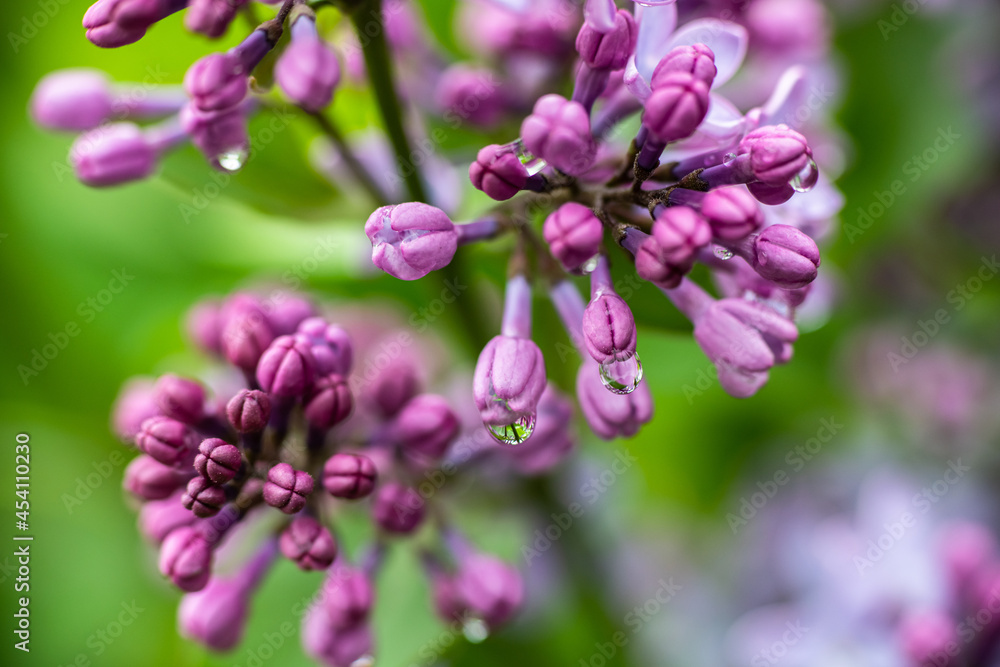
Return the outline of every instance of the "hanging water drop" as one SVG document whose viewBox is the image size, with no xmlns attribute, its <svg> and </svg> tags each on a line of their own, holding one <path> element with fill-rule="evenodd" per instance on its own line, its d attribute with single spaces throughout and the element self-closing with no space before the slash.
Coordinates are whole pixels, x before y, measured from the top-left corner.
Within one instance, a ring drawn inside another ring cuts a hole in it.
<svg viewBox="0 0 1000 667">
<path fill-rule="evenodd" d="M 810 157 L 809 161 L 803 169 L 794 176 L 790 182 L 791 187 L 797 192 L 806 192 L 812 189 L 815 185 L 818 179 L 819 171 L 815 160 Z"/>
<path fill-rule="evenodd" d="M 463 634 L 469 642 L 476 644 L 481 642 L 488 638 L 489 634 L 488 628 L 484 622 L 477 618 L 469 618 L 463 621 L 462 628 Z"/>
<path fill-rule="evenodd" d="M 374 656 L 366 654 L 358 658 L 351 663 L 350 662 L 350 667 L 373 667 L 375 663 Z"/>
<path fill-rule="evenodd" d="M 595 255 L 581 264 L 578 270 L 579 274 L 584 275 L 589 275 L 597 268 L 599 261 L 601 255 Z"/>
<path fill-rule="evenodd" d="M 732 152 L 725 154 L 725 155 L 723 160 L 725 164 L 734 160 L 738 157 L 736 153 Z"/>
<path fill-rule="evenodd" d="M 235 172 L 240 170 L 245 163 L 247 156 L 247 151 L 241 147 L 225 151 L 218 155 L 216 161 L 222 168 L 230 172 Z"/>
<path fill-rule="evenodd" d="M 638 386 L 643 376 L 643 369 L 638 354 L 634 352 L 620 352 L 612 358 L 600 364 L 600 377 L 605 388 L 616 395 L 624 395 L 632 393 Z"/>
<path fill-rule="evenodd" d="M 725 261 L 730 259 L 735 255 L 732 251 L 727 248 L 723 246 L 716 245 L 714 249 L 714 255 L 718 258 Z"/>
<path fill-rule="evenodd" d="M 508 445 L 517 445 L 522 443 L 530 437 L 535 427 L 536 419 L 536 414 L 529 414 L 521 418 L 510 424 L 502 425 L 484 424 L 489 432 L 498 442 Z"/>
</svg>

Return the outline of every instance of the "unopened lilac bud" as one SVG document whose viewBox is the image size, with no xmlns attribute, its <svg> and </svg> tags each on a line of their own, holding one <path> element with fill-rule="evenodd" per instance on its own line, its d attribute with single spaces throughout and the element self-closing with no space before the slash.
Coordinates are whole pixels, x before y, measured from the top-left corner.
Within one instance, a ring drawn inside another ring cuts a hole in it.
<svg viewBox="0 0 1000 667">
<path fill-rule="evenodd" d="M 535 413 L 537 403 L 546 385 L 545 363 L 541 351 L 531 339 L 500 335 L 493 338 L 482 351 L 477 362 L 474 375 L 474 395 L 476 403 L 485 423 L 492 425 L 507 425 Z"/>
<path fill-rule="evenodd" d="M 484 622 L 492 629 L 497 628 L 512 618 L 522 605 L 524 596 L 524 587 L 522 578 L 517 569 L 492 556 L 484 554 L 474 554 L 462 559 L 456 579 L 457 588 L 472 614 Z"/>
<path fill-rule="evenodd" d="M 667 76 L 672 72 L 682 72 L 690 74 L 710 87 L 714 81 L 717 71 L 714 52 L 706 45 L 700 43 L 692 45 L 683 45 L 676 47 L 660 60 L 653 72 L 650 83 L 652 90 L 662 87 Z"/>
<path fill-rule="evenodd" d="M 137 125 L 130 123 L 117 123 L 92 130 L 78 137 L 71 148 L 70 157 L 76 174 L 80 181 L 92 187 L 105 187 L 143 179 L 152 174 L 157 165 L 158 155 L 156 148 L 146 137 Z"/>
<path fill-rule="evenodd" d="M 584 312 L 583 323 L 584 342 L 588 351 L 593 358 L 600 363 L 621 358 L 623 354 L 629 356 L 635 353 L 636 345 L 636 331 L 634 318 L 630 309 L 623 299 L 612 291 L 605 291 L 592 299 Z"/>
<path fill-rule="evenodd" d="M 181 126 L 194 144 L 215 169 L 222 171 L 238 171 L 250 149 L 247 120 L 243 108 L 236 106 L 216 111 L 204 111 L 191 104 L 186 104 L 181 110 L 179 117 Z"/>
<path fill-rule="evenodd" d="M 139 432 L 144 421 L 155 416 L 161 416 L 160 410 L 154 398 L 153 383 L 141 378 L 137 378 L 127 382 L 120 391 L 115 401 L 112 411 L 112 426 L 116 435 L 123 440 L 131 442 Z"/>
<path fill-rule="evenodd" d="M 160 549 L 159 566 L 161 573 L 171 579 L 176 586 L 185 591 L 192 592 L 203 589 L 208 582 L 211 571 L 212 548 L 202 533 L 194 527 L 183 526 L 172 531 L 164 540 Z"/>
<path fill-rule="evenodd" d="M 177 468 L 181 468 L 192 464 L 195 452 L 194 434 L 186 425 L 178 421 L 162 416 L 156 416 L 148 419 L 143 423 L 136 437 L 136 446 L 143 452 L 163 464 Z"/>
<path fill-rule="evenodd" d="M 267 426 L 271 411 L 271 401 L 267 393 L 257 390 L 242 389 L 227 404 L 226 411 L 229 422 L 240 433 L 257 433 L 263 430 Z"/>
<path fill-rule="evenodd" d="M 307 299 L 291 293 L 278 293 L 272 300 L 272 306 L 267 314 L 268 323 L 276 336 L 290 335 L 296 333 L 305 322 L 311 319 L 316 319 L 322 322 L 322 318 L 314 318 L 315 309 L 312 303 Z"/>
<path fill-rule="evenodd" d="M 790 184 L 786 183 L 779 185 L 771 185 L 759 182 L 752 182 L 747 184 L 748 191 L 761 203 L 767 205 L 776 206 L 785 203 L 795 194 L 795 190 Z"/>
<path fill-rule="evenodd" d="M 529 173 L 517 154 L 498 145 L 493 144 L 483 148 L 478 152 L 476 160 L 470 165 L 469 174 L 473 186 L 482 191 L 495 200 L 502 201 L 510 199 L 525 188 L 529 179 Z"/>
<path fill-rule="evenodd" d="M 156 544 L 160 544 L 173 531 L 184 526 L 189 526 L 199 520 L 181 503 L 182 494 L 176 494 L 164 500 L 152 500 L 143 504 L 140 510 L 138 523 L 141 531 L 149 540 Z"/>
<path fill-rule="evenodd" d="M 313 605 L 307 612 L 303 622 L 302 635 L 302 642 L 307 654 L 319 663 L 331 667 L 351 667 L 366 664 L 365 660 L 370 658 L 373 646 L 373 639 L 370 625 L 364 622 L 345 628 L 338 628 L 331 625 L 328 613 L 323 605 Z"/>
<path fill-rule="evenodd" d="M 226 110 L 235 107 L 246 97 L 248 86 L 247 72 L 237 56 L 231 52 L 211 53 L 194 63 L 187 71 L 184 78 L 184 86 L 194 105 L 197 109 L 205 112 Z"/>
<path fill-rule="evenodd" d="M 234 478 L 239 471 L 242 461 L 241 453 L 237 447 L 218 438 L 210 438 L 202 441 L 199 447 L 199 453 L 194 460 L 194 468 L 198 474 L 216 484 L 224 484 Z"/>
<path fill-rule="evenodd" d="M 193 512 L 196 517 L 203 518 L 213 516 L 218 513 L 226 502 L 226 494 L 223 488 L 206 478 L 200 475 L 191 479 L 182 498 L 182 504 Z"/>
<path fill-rule="evenodd" d="M 567 271 L 578 272 L 584 264 L 599 254 L 603 239 L 603 226 L 600 220 L 591 209 L 576 202 L 569 202 L 562 205 L 547 217 L 543 227 L 543 235 L 548 244 L 553 255 Z"/>
<path fill-rule="evenodd" d="M 957 522 L 946 525 L 939 539 L 941 557 L 952 588 L 960 597 L 965 597 L 973 588 L 974 583 L 993 563 L 996 557 L 997 547 L 996 540 L 986 526 L 971 522 Z"/>
<path fill-rule="evenodd" d="M 86 36 L 95 45 L 105 48 L 114 48 L 133 43 L 141 39 L 153 24 L 186 6 L 188 0 L 98 0 L 86 12 L 83 19 L 83 27 L 87 29 Z"/>
<path fill-rule="evenodd" d="M 107 75 L 98 70 L 75 68 L 55 71 L 47 75 L 37 84 L 30 101 L 30 111 L 35 122 L 45 128 L 55 130 L 83 131 L 95 128 L 112 116 L 114 108 L 114 94 Z"/>
<path fill-rule="evenodd" d="M 517 469 L 524 474 L 531 475 L 543 473 L 550 470 L 564 460 L 573 449 L 574 443 L 570 433 L 573 411 L 572 403 L 549 383 L 542 395 L 537 406 L 537 422 L 531 436 L 524 442 L 515 447 L 506 447 L 501 450 L 512 459 Z"/>
<path fill-rule="evenodd" d="M 262 355 L 257 366 L 256 377 L 262 389 L 275 396 L 296 397 L 304 395 L 313 384 L 315 364 L 308 344 L 292 336 L 282 336 L 275 339 Z"/>
<path fill-rule="evenodd" d="M 275 65 L 275 78 L 287 98 L 307 111 L 317 112 L 328 106 L 333 98 L 334 91 L 340 80 L 341 75 L 339 63 L 335 54 L 317 34 L 314 16 L 301 15 L 293 21 L 291 29 L 292 40 Z"/>
<path fill-rule="evenodd" d="M 324 584 L 323 594 L 323 606 L 326 612 L 328 621 L 333 628 L 344 629 L 356 627 L 368 619 L 374 602 L 375 592 L 371 580 L 363 570 L 346 565 L 336 565 L 330 572 Z"/>
<path fill-rule="evenodd" d="M 297 564 L 299 568 L 306 571 L 323 570 L 329 567 L 335 559 L 337 554 L 337 546 L 332 535 L 329 530 L 315 519 L 308 516 L 300 516 L 293 520 L 282 533 L 279 542 L 280 548 L 283 555 Z"/>
<path fill-rule="evenodd" d="M 738 150 L 739 154 L 749 154 L 750 168 L 756 180 L 767 185 L 780 186 L 787 184 L 806 170 L 812 157 L 812 153 L 807 141 L 803 135 L 785 125 L 761 127 L 749 133 L 741 140 Z"/>
<path fill-rule="evenodd" d="M 570 175 L 584 174 L 593 164 L 597 153 L 597 146 L 590 129 L 589 114 L 581 103 L 568 100 L 556 94 L 542 96 L 536 103 L 532 113 L 522 123 L 521 136 L 527 150 L 548 162 L 558 169 Z"/>
<path fill-rule="evenodd" d="M 366 456 L 358 454 L 339 453 L 330 457 L 325 463 L 323 471 L 323 486 L 332 496 L 344 499 L 359 499 L 370 495 L 374 489 L 377 477 L 376 465 Z"/>
<path fill-rule="evenodd" d="M 606 32 L 602 32 L 585 23 L 576 37 L 576 48 L 580 55 L 581 60 L 594 69 L 615 70 L 624 68 L 635 49 L 638 31 L 635 21 L 631 13 L 625 10 L 618 10 L 614 17 L 614 27 Z"/>
<path fill-rule="evenodd" d="M 182 472 L 173 467 L 165 465 L 146 455 L 142 455 L 132 460 L 125 470 L 123 481 L 124 488 L 140 499 L 147 500 L 158 500 L 167 498 L 187 482 L 189 475 Z"/>
<path fill-rule="evenodd" d="M 315 384 L 310 393 L 310 398 L 304 409 L 304 415 L 311 426 L 323 430 L 329 429 L 343 421 L 351 414 L 353 407 L 353 399 L 345 378 L 336 374 L 330 374 L 316 380 Z"/>
<path fill-rule="evenodd" d="M 948 648 L 957 645 L 959 628 L 953 619 L 944 611 L 928 610 L 929 611 L 907 613 L 900 621 L 899 634 L 903 652 L 909 660 L 909 664 L 922 667 L 934 665 L 945 665 L 960 664 L 949 661 L 948 656 L 953 655 Z"/>
<path fill-rule="evenodd" d="M 263 497 L 267 504 L 278 509 L 287 514 L 293 514 L 302 510 L 306 503 L 306 499 L 313 490 L 313 479 L 307 472 L 296 470 L 288 463 L 279 463 L 271 468 L 268 473 L 268 480 L 263 489 Z"/>
<path fill-rule="evenodd" d="M 658 85 L 646 101 L 642 122 L 652 136 L 661 142 L 667 143 L 686 138 L 692 135 L 704 119 L 708 111 L 709 99 L 709 87 L 693 74 L 681 71 L 671 71 L 662 76 Z"/>
<path fill-rule="evenodd" d="M 690 265 L 676 265 L 666 262 L 663 258 L 663 253 L 658 243 L 654 237 L 648 235 L 637 248 L 635 256 L 635 263 L 636 271 L 640 278 L 661 287 L 668 288 L 676 287 L 684 276 L 690 269 Z"/>
<path fill-rule="evenodd" d="M 249 0 L 190 0 L 184 19 L 185 27 L 190 31 L 203 34 L 211 38 L 217 38 L 223 35 L 239 9 L 246 4 Z"/>
<path fill-rule="evenodd" d="M 651 233 L 658 245 L 662 261 L 672 265 L 685 267 L 691 265 L 697 252 L 711 241 L 712 231 L 706 220 L 692 208 L 685 206 L 676 206 L 659 209 Z"/>
<path fill-rule="evenodd" d="M 418 492 L 412 488 L 396 482 L 390 482 L 380 486 L 375 495 L 372 511 L 375 522 L 384 530 L 391 533 L 404 534 L 411 533 L 422 523 L 425 513 L 425 502 Z"/>
<path fill-rule="evenodd" d="M 807 235 L 794 227 L 778 224 L 766 228 L 753 241 L 754 256 L 752 264 L 757 273 L 785 289 L 797 289 L 810 283 L 816 278 L 820 259 L 819 251 L 815 242 Z"/>
<path fill-rule="evenodd" d="M 204 351 L 216 354 L 221 354 L 221 343 L 222 325 L 220 304 L 213 300 L 206 300 L 196 304 L 189 311 L 185 320 L 185 330 L 193 342 Z"/>
<path fill-rule="evenodd" d="M 200 383 L 171 374 L 167 374 L 158 379 L 154 388 L 154 399 L 163 415 L 190 425 L 195 425 L 203 419 L 205 415 L 204 409 L 205 397 L 204 389 Z"/>
<path fill-rule="evenodd" d="M 309 340 L 318 375 L 338 374 L 344 376 L 349 375 L 353 362 L 353 345 L 349 334 L 340 326 L 333 324 L 329 324 L 321 317 L 311 317 L 302 321 L 298 326 L 297 333 L 304 336 Z"/>
<path fill-rule="evenodd" d="M 463 64 L 456 64 L 449 67 L 440 75 L 435 93 L 436 102 L 446 118 L 457 118 L 479 127 L 489 127 L 498 123 L 506 110 L 505 98 L 503 88 L 496 83 L 497 74 L 489 69 L 473 67 Z"/>
<path fill-rule="evenodd" d="M 458 589 L 456 578 L 442 572 L 431 575 L 431 592 L 434 609 L 441 620 L 447 623 L 461 621 L 468 616 L 468 607 Z M 508 451 L 516 451 L 514 448 Z"/>
<path fill-rule="evenodd" d="M 389 365 L 380 370 L 372 382 L 363 388 L 362 394 L 365 405 L 380 417 L 389 418 L 397 414 L 408 401 L 419 392 L 421 384 L 415 365 L 408 357 L 391 360 Z"/>
<path fill-rule="evenodd" d="M 444 211 L 424 203 L 411 202 L 402 204 L 382 207 L 373 212 L 366 222 L 365 232 L 372 244 L 372 261 L 377 267 L 395 277 L 404 280 L 416 280 L 449 264 L 454 256 L 458 242 L 458 234 L 453 223 Z"/>
<path fill-rule="evenodd" d="M 439 459 L 445 455 L 449 446 L 457 435 L 460 425 L 458 418 L 444 397 L 432 394 L 421 394 L 410 400 L 395 418 L 392 428 L 393 437 L 405 453 L 432 460 Z"/>
<path fill-rule="evenodd" d="M 633 392 L 626 394 L 617 394 L 608 391 L 601 379 L 599 366 L 594 360 L 586 359 L 578 371 L 576 386 L 577 396 L 581 411 L 592 431 L 601 438 L 608 440 L 618 437 L 630 437 L 637 434 L 642 425 L 650 421 L 653 415 L 653 401 L 651 393 L 645 380 L 641 381 Z"/>
<path fill-rule="evenodd" d="M 758 229 L 763 223 L 763 214 L 755 198 L 743 187 L 736 186 L 714 189 L 707 193 L 701 203 L 701 213 L 711 227 L 713 236 L 723 240 L 733 241 L 741 239 Z"/>
</svg>

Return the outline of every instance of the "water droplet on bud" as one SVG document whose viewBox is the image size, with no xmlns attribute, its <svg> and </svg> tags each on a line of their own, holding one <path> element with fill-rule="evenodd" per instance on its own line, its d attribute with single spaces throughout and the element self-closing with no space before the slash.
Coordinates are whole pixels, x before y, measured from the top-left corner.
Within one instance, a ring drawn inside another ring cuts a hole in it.
<svg viewBox="0 0 1000 667">
<path fill-rule="evenodd" d="M 818 179 L 819 172 L 818 167 L 814 159 L 810 158 L 807 164 L 799 173 L 794 176 L 790 182 L 791 187 L 797 192 L 806 192 L 812 189 L 815 185 Z"/>
<path fill-rule="evenodd" d="M 630 394 L 636 389 L 642 378 L 643 370 L 638 354 L 634 352 L 620 352 L 611 359 L 601 363 L 599 368 L 600 376 L 603 384 L 610 392 L 620 395 Z"/>
<path fill-rule="evenodd" d="M 596 255 L 582 263 L 577 271 L 581 275 L 589 275 L 597 268 L 599 261 L 601 255 Z"/>
<path fill-rule="evenodd" d="M 247 156 L 247 151 L 241 147 L 225 151 L 219 154 L 216 159 L 217 163 L 224 169 L 230 172 L 235 172 L 240 170 L 245 163 Z"/>
<path fill-rule="evenodd" d="M 375 663 L 374 657 L 366 654 L 358 658 L 350 664 L 350 667 L 373 667 Z"/>
<path fill-rule="evenodd" d="M 475 618 L 470 618 L 463 621 L 462 630 L 463 634 L 469 642 L 476 644 L 481 642 L 488 638 L 489 632 L 486 625 L 482 620 Z"/>
<path fill-rule="evenodd" d="M 725 154 L 723 161 L 726 163 L 730 162 L 738 157 L 736 153 L 732 152 Z"/>
<path fill-rule="evenodd" d="M 511 424 L 503 425 L 484 424 L 489 432 L 498 442 L 508 445 L 517 445 L 522 443 L 530 437 L 535 427 L 536 421 L 536 414 L 530 414 L 520 418 Z"/>
<path fill-rule="evenodd" d="M 722 246 L 717 245 L 714 249 L 714 253 L 716 257 L 722 260 L 728 260 L 732 258 L 735 254 L 730 250 Z"/>
</svg>

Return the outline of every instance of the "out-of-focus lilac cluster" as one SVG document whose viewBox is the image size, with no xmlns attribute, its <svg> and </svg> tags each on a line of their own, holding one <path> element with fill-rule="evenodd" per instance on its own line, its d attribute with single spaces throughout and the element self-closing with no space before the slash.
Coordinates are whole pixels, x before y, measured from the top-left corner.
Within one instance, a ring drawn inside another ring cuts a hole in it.
<svg viewBox="0 0 1000 667">
<path fill-rule="evenodd" d="M 473 547 L 446 518 L 444 495 L 432 480 L 469 474 L 467 468 L 487 462 L 494 474 L 505 468 L 515 475 L 544 473 L 571 452 L 570 407 L 554 388 L 544 389 L 537 432 L 531 443 L 515 449 L 499 447 L 475 418 L 468 426 L 452 400 L 425 390 L 421 342 L 405 331 L 387 329 L 366 319 L 355 324 L 355 334 L 319 315 L 312 304 L 300 296 L 276 291 L 264 296 L 245 292 L 197 305 L 189 316 L 189 331 L 196 344 L 223 366 L 212 373 L 211 391 L 200 381 L 167 374 L 154 381 L 139 379 L 126 383 L 114 409 L 113 426 L 118 435 L 141 452 L 126 468 L 124 486 L 141 504 L 139 528 L 159 549 L 159 570 L 185 593 L 178 612 L 181 633 L 215 650 L 230 650 L 240 641 L 254 591 L 281 556 L 304 570 L 327 570 L 328 576 L 303 619 L 303 647 L 320 663 L 338 667 L 369 665 L 374 648 L 370 620 L 382 554 L 396 540 L 419 532 L 435 534 L 438 540 L 421 540 L 421 553 L 438 615 L 448 623 L 461 622 L 473 637 L 505 624 L 520 608 L 525 592 L 517 569 Z M 360 562 L 349 563 L 330 517 L 350 505 L 365 505 L 375 528 L 373 542 L 362 548 Z M 220 575 L 213 561 L 220 550 L 242 561 L 233 575 Z M 235 535 L 259 534 L 262 529 L 268 535 L 247 558 L 246 540 Z"/>
</svg>

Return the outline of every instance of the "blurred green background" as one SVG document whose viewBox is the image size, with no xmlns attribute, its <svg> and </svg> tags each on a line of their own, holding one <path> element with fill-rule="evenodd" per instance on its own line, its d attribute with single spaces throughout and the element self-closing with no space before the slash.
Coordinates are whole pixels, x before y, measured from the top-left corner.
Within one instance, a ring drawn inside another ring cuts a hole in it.
<svg viewBox="0 0 1000 667">
<path fill-rule="evenodd" d="M 91 46 L 79 25 L 88 0 L 7 2 L 5 31 L 27 37 L 0 45 L 4 103 L 0 108 L 0 405 L 2 535 L 12 535 L 14 434 L 31 435 L 31 589 L 32 651 L 29 657 L 12 649 L 13 543 L 0 547 L 0 586 L 3 603 L 3 665 L 70 665 L 81 658 L 95 665 L 246 665 L 249 655 L 286 621 L 294 621 L 292 605 L 312 594 L 321 579 L 282 562 L 259 594 L 243 645 L 229 656 L 213 656 L 174 632 L 177 594 L 162 582 L 120 489 L 123 462 L 132 457 L 108 432 L 109 407 L 121 383 L 131 375 L 199 371 L 205 362 L 189 351 L 181 331 L 182 315 L 194 300 L 266 277 L 285 285 L 322 242 L 336 244 L 335 255 L 308 271 L 303 286 L 335 302 L 378 297 L 396 305 L 404 318 L 433 299 L 442 288 L 436 277 L 408 285 L 368 271 L 362 226 L 370 208 L 357 192 L 343 198 L 312 171 L 303 157 L 315 130 L 298 117 L 217 196 L 198 209 L 214 175 L 191 147 L 167 159 L 162 175 L 145 183 L 100 192 L 77 184 L 66 164 L 70 138 L 33 128 L 25 111 L 35 81 L 53 69 L 74 66 L 100 67 L 120 81 L 141 81 L 152 74 L 177 83 L 190 63 L 212 47 L 183 31 L 175 15 L 133 47 L 108 51 Z M 942 304 L 947 291 L 970 275 L 989 248 L 951 231 L 945 205 L 980 180 L 991 161 L 990 146 L 949 59 L 961 45 L 953 16 L 917 14 L 886 41 L 875 22 L 892 12 L 887 4 L 839 26 L 835 45 L 845 69 L 847 95 L 839 119 L 854 143 L 850 166 L 839 184 L 848 199 L 842 218 L 849 223 L 898 177 L 906 161 L 932 144 L 940 128 L 952 126 L 962 137 L 867 231 L 850 244 L 841 232 L 824 252 L 825 265 L 836 270 L 844 288 L 830 323 L 800 339 L 793 363 L 774 372 L 768 386 L 750 401 L 731 400 L 715 385 L 690 402 L 684 391 L 710 366 L 681 324 L 672 332 L 657 325 L 668 304 L 651 289 L 636 298 L 651 315 L 640 334 L 642 357 L 656 401 L 657 418 L 626 446 L 639 462 L 610 500 L 626 532 L 656 534 L 668 516 L 724 529 L 732 483 L 774 454 L 813 436 L 819 419 L 833 414 L 856 432 L 865 418 L 847 378 L 842 348 L 854 331 L 874 321 L 896 321 L 908 332 Z M 409 553 L 398 549 L 382 582 L 377 624 L 381 666 L 428 664 L 429 646 L 450 646 L 447 659 L 452 665 L 574 665 L 621 625 L 622 614 L 601 604 L 593 580 L 546 592 L 535 615 L 477 647 L 456 641 L 432 618 L 421 578 L 412 573 Z M 466 318 L 488 332 L 497 324 L 495 287 L 503 273 L 504 245 L 462 253 L 460 269 L 473 286 L 432 328 L 451 342 L 466 367 L 475 361 L 473 346 L 459 333 Z M 473 501 L 465 526 L 502 554 L 517 559 L 526 523 L 508 503 Z M 1000 309 L 1000 289 L 991 283 L 939 337 L 995 351 Z M 73 321 L 81 330 L 37 376 L 22 378 L 17 369 Z M 337 99 L 335 113 L 348 131 L 377 120 L 365 96 L 349 92 Z M 83 304 L 106 288 L 115 270 L 135 276 L 126 288 L 92 316 Z M 426 0 L 422 3 L 438 35 L 447 32 L 454 1 Z M 605 467 L 622 446 L 585 437 L 581 454 Z M 571 390 L 574 361 L 554 362 L 555 334 L 544 339 L 554 380 Z M 307 665 L 295 633 L 268 664 Z M 477 137 L 457 132 L 444 148 L 467 161 Z M 123 604 L 142 608 L 132 624 L 113 637 Z M 546 304 L 538 301 L 539 331 L 559 331 Z M 32 33 L 25 22 L 50 4 L 58 10 Z M 915 282 L 901 290 L 887 275 Z M 625 653 L 607 664 L 629 664 Z M 486 204 L 474 196 L 470 209 Z"/>
</svg>

